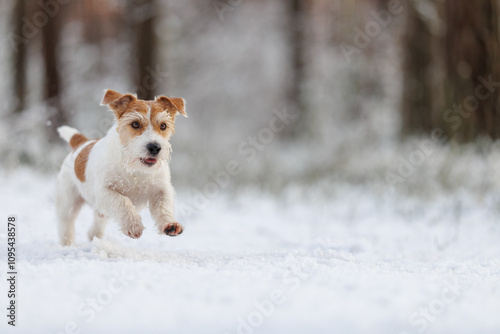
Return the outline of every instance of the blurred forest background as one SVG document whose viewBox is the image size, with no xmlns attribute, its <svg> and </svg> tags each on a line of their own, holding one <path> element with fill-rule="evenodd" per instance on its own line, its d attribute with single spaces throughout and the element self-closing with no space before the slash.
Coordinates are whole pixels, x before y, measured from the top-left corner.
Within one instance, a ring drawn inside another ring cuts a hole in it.
<svg viewBox="0 0 500 334">
<path fill-rule="evenodd" d="M 102 137 L 112 123 L 112 114 L 99 104 L 105 89 L 136 93 L 141 98 L 150 99 L 159 94 L 186 98 L 188 119 L 177 119 L 177 131 L 172 140 L 174 149 L 172 164 L 174 185 L 181 189 L 202 190 L 212 181 L 222 188 L 248 186 L 278 191 L 286 187 L 298 187 L 303 197 L 308 189 L 336 191 L 332 184 L 372 185 L 381 191 L 389 189 L 411 194 L 431 195 L 438 191 L 472 190 L 480 196 L 496 191 L 500 169 L 500 148 L 496 140 L 500 135 L 500 63 L 499 2 L 495 0 L 431 0 L 409 1 L 387 0 L 196 0 L 191 1 L 129 0 L 74 0 L 1 0 L 0 5 L 0 32 L 3 37 L 0 49 L 0 94 L 3 101 L 0 112 L 7 121 L 0 124 L 1 168 L 9 170 L 23 166 L 55 174 L 69 148 L 56 134 L 57 125 L 66 124 L 76 127 L 89 137 Z M 229 161 L 237 161 L 241 169 L 227 184 L 223 176 Z"/>
</svg>

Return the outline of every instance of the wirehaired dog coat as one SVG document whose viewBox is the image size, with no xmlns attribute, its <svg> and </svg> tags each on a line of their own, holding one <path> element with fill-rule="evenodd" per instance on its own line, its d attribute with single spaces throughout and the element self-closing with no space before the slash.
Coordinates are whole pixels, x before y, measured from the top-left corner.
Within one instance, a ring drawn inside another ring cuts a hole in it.
<svg viewBox="0 0 500 334">
<path fill-rule="evenodd" d="M 132 238 L 140 238 L 144 228 L 138 212 L 148 204 L 151 214 L 160 233 L 175 236 L 182 233 L 184 227 L 176 221 L 174 214 L 174 195 L 168 163 L 171 151 L 170 138 L 174 131 L 174 121 L 178 113 L 187 117 L 185 111 L 185 101 L 181 98 L 170 98 L 161 96 L 152 101 L 141 100 L 130 94 L 121 94 L 112 90 L 107 90 L 100 105 L 107 105 L 114 113 L 116 121 L 104 138 L 90 140 L 76 130 L 65 125 L 58 129 L 60 136 L 69 143 L 73 151 L 65 158 L 57 179 L 56 196 L 57 213 L 59 222 L 59 237 L 62 245 L 70 245 L 74 242 L 75 228 L 75 220 L 83 204 L 87 202 L 94 210 L 94 222 L 88 233 L 90 241 L 95 237 L 101 238 L 107 221 L 112 218 L 118 221 L 124 234 Z"/>
</svg>

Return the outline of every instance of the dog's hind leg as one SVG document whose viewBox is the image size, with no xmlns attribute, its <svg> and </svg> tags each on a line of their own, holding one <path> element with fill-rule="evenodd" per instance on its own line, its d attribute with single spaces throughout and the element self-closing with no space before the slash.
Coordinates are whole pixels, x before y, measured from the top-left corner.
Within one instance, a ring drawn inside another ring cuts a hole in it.
<svg viewBox="0 0 500 334">
<path fill-rule="evenodd" d="M 88 232 L 88 237 L 91 242 L 95 236 L 100 239 L 101 239 L 104 233 L 104 230 L 107 223 L 109 219 L 108 217 L 100 213 L 96 210 L 94 212 L 94 221 L 93 225 Z"/>
<path fill-rule="evenodd" d="M 62 172 L 58 175 L 56 189 L 56 202 L 58 221 L 59 227 L 58 225 L 60 243 L 64 246 L 69 246 L 74 242 L 75 230 L 75 220 L 84 202 L 78 191 L 66 173 Z"/>
</svg>

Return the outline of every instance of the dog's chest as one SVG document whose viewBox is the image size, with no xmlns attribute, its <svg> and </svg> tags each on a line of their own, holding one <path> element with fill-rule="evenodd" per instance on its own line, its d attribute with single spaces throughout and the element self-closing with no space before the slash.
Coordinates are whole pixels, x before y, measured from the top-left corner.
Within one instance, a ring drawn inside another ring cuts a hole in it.
<svg viewBox="0 0 500 334">
<path fill-rule="evenodd" d="M 131 199 L 134 205 L 145 205 L 150 198 L 152 193 L 156 188 L 150 178 L 138 177 L 131 177 L 133 176 L 125 178 L 123 177 L 114 178 L 109 180 L 109 188 Z"/>
</svg>

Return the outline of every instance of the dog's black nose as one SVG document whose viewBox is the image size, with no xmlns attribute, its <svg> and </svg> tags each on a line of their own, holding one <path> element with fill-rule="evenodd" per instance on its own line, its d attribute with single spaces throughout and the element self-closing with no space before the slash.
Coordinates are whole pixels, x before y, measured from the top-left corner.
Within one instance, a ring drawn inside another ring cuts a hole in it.
<svg viewBox="0 0 500 334">
<path fill-rule="evenodd" d="M 158 144 L 154 143 L 148 143 L 146 147 L 151 155 L 157 155 L 161 149 L 161 148 Z"/>
</svg>

